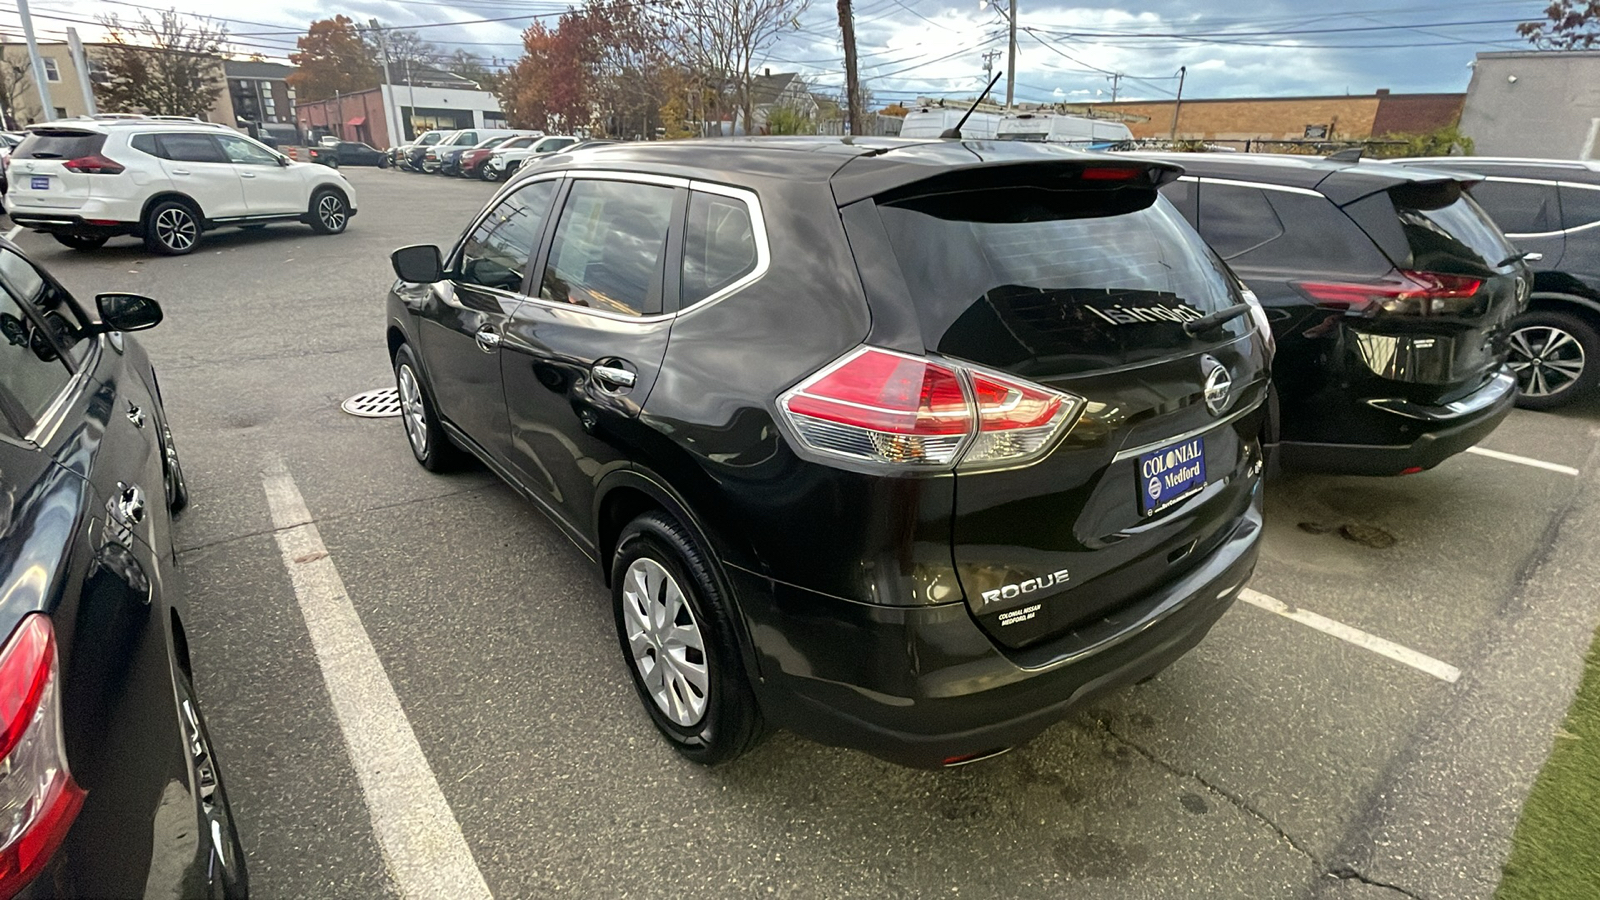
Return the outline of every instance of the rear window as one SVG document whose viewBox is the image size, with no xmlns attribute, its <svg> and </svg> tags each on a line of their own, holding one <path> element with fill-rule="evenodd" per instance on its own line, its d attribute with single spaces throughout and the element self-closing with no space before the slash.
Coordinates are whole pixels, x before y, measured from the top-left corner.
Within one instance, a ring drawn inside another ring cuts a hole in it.
<svg viewBox="0 0 1600 900">
<path fill-rule="evenodd" d="M 15 156 L 23 158 L 44 159 L 75 159 L 96 154 L 104 144 L 105 136 L 97 133 L 70 131 L 35 131 L 28 134 L 14 152 Z"/>
<path fill-rule="evenodd" d="M 1491 219 L 1457 182 L 1413 183 L 1392 188 L 1388 193 L 1396 209 L 1411 255 L 1409 267 L 1421 271 L 1444 273 L 1479 274 L 1495 269 L 1515 252 Z"/>
<path fill-rule="evenodd" d="M 1199 345 L 1180 328 L 1183 322 L 1237 303 L 1221 263 L 1168 202 L 1153 191 L 1061 189 L 1028 184 L 945 192 L 879 203 L 880 216 L 922 322 L 925 344 L 943 353 L 992 365 L 1015 366 L 1048 359 L 1051 372 L 1085 371 L 1193 350 Z M 1239 317 L 1224 327 L 1228 335 L 1244 334 L 1246 319 Z"/>
</svg>

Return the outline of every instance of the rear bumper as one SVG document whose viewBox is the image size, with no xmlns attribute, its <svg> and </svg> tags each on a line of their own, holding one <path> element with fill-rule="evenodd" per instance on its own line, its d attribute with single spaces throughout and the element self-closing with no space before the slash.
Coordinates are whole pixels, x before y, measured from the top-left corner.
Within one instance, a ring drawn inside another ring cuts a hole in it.
<svg viewBox="0 0 1600 900">
<path fill-rule="evenodd" d="M 8 215 L 15 224 L 37 231 L 55 234 L 66 234 L 110 237 L 136 233 L 140 223 L 105 220 L 90 221 L 82 215 L 76 214 L 18 210 Z"/>
<path fill-rule="evenodd" d="M 768 581 L 736 569 L 732 573 L 759 661 L 758 697 L 768 722 L 823 743 L 854 748 L 909 767 L 937 767 L 967 757 L 980 757 L 1023 744 L 1091 698 L 1158 673 L 1196 645 L 1229 607 L 1254 570 L 1262 524 L 1259 493 L 1229 538 L 1207 558 L 1158 592 L 1092 626 L 1106 627 L 1108 636 L 1084 649 L 1076 634 L 1064 639 L 1075 651 L 1038 664 L 1025 665 L 1002 651 L 980 630 L 963 602 L 920 607 L 891 607 L 851 602 Z M 1041 648 L 1029 648 L 1029 662 L 1040 658 Z"/>
<path fill-rule="evenodd" d="M 1473 446 L 1493 431 L 1513 408 L 1517 395 L 1515 377 L 1503 369 L 1479 390 L 1455 403 L 1440 407 L 1426 407 L 1397 400 L 1366 400 L 1368 406 L 1392 415 L 1396 433 L 1415 437 L 1408 442 L 1388 445 L 1282 442 L 1277 453 L 1284 468 L 1335 474 L 1391 476 L 1413 469 L 1430 469 Z"/>
</svg>

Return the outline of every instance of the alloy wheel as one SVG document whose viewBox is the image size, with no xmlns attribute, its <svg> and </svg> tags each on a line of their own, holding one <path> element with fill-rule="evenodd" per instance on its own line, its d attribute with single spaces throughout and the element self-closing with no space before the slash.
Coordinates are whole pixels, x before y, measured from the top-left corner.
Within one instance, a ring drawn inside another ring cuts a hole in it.
<svg viewBox="0 0 1600 900">
<path fill-rule="evenodd" d="M 413 451 L 419 459 L 426 456 L 428 448 L 428 435 L 425 410 L 419 384 L 414 373 L 409 365 L 402 365 L 399 369 L 397 381 L 400 395 L 403 423 Z"/>
<path fill-rule="evenodd" d="M 1587 355 L 1578 339 L 1563 329 L 1548 325 L 1530 325 L 1514 330 L 1510 336 L 1510 356 L 1508 361 L 1517 377 L 1519 390 L 1524 396 L 1549 397 L 1569 389 L 1583 375 Z"/>
<path fill-rule="evenodd" d="M 165 246 L 175 251 L 185 251 L 194 246 L 198 233 L 198 227 L 192 215 L 185 210 L 177 207 L 172 207 L 161 211 L 155 222 L 156 238 Z"/>
<path fill-rule="evenodd" d="M 687 728 L 696 725 L 705 714 L 708 698 L 709 672 L 703 636 L 684 592 L 672 574 L 655 559 L 642 557 L 631 562 L 623 578 L 623 618 L 631 658 L 645 688 L 661 712 L 676 725 Z"/>
<path fill-rule="evenodd" d="M 326 194 L 319 200 L 317 214 L 324 227 L 332 232 L 337 232 L 343 229 L 347 218 L 343 201 L 338 197 L 332 194 Z"/>
</svg>

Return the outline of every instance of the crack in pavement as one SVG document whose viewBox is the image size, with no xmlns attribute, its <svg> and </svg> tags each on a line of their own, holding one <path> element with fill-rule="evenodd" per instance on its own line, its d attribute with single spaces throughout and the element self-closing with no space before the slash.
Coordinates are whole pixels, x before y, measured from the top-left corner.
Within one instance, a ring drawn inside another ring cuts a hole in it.
<svg viewBox="0 0 1600 900">
<path fill-rule="evenodd" d="M 1096 717 L 1092 720 L 1095 727 L 1116 741 L 1128 747 L 1153 764 L 1179 777 L 1191 779 L 1212 793 L 1226 800 L 1237 808 L 1271 828 L 1288 845 L 1314 863 L 1319 870 L 1327 871 L 1327 867 L 1318 855 L 1244 798 L 1202 776 L 1198 771 L 1182 769 L 1160 758 L 1153 752 L 1117 732 L 1102 718 Z"/>
<path fill-rule="evenodd" d="M 1354 880 L 1366 885 L 1391 891 L 1413 900 L 1424 900 L 1421 896 L 1394 884 L 1380 881 L 1367 877 L 1349 865 L 1345 865 L 1329 869 L 1327 873 L 1341 880 Z"/>
</svg>

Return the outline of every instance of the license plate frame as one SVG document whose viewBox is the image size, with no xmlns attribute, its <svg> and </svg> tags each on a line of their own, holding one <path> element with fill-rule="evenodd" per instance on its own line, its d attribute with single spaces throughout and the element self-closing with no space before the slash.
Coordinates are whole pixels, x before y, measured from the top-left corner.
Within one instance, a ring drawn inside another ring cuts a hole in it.
<svg viewBox="0 0 1600 900">
<path fill-rule="evenodd" d="M 30 190 L 49 190 L 51 180 L 49 176 L 41 175 L 34 175 L 30 177 Z"/>
<path fill-rule="evenodd" d="M 1204 436 L 1195 436 L 1137 456 L 1138 470 L 1137 486 L 1142 516 L 1148 518 L 1197 494 L 1207 486 Z"/>
</svg>

